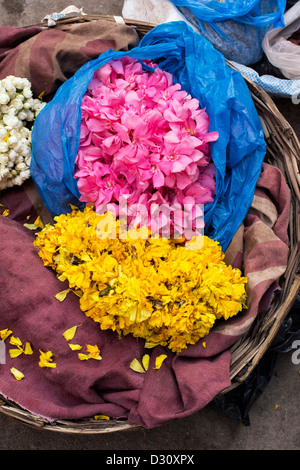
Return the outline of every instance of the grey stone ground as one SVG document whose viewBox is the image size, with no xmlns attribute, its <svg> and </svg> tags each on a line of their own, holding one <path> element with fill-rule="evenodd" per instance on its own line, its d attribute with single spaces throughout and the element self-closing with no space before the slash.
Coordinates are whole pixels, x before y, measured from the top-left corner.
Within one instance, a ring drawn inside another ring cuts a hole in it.
<svg viewBox="0 0 300 470">
<path fill-rule="evenodd" d="M 250 413 L 250 426 L 244 426 L 241 422 L 229 418 L 220 412 L 208 407 L 187 418 L 181 419 L 152 430 L 137 429 L 109 434 L 93 435 L 78 435 L 64 434 L 32 428 L 0 413 L 0 450 L 107 450 L 111 451 L 126 450 L 255 450 L 300 450 L 300 409 L 299 405 L 300 377 L 300 365 L 292 364 L 292 352 L 280 354 L 276 362 L 272 377 L 267 387 L 251 408 Z M 83 8 L 87 14 L 108 14 L 121 15 L 123 0 L 95 0 L 79 1 L 57 0 L 53 1 L 43 0 L 1 0 L 0 5 L 0 26 L 27 26 L 38 22 L 47 14 L 60 11 L 71 4 Z M 300 137 L 300 120 L 299 115 L 300 105 L 294 105 L 288 100 L 281 100 L 277 102 L 280 111 L 285 115 Z"/>
</svg>

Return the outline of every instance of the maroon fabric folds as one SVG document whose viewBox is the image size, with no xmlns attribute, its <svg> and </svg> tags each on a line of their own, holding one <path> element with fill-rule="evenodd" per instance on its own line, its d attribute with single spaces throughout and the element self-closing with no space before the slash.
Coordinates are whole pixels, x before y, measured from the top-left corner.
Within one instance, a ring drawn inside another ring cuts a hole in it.
<svg viewBox="0 0 300 470">
<path fill-rule="evenodd" d="M 75 419 L 92 417 L 96 414 L 103 414 L 113 418 L 126 418 L 130 424 L 139 424 L 146 428 L 152 428 L 176 418 L 187 416 L 206 406 L 221 391 L 230 385 L 229 373 L 231 356 L 229 348 L 246 333 L 257 315 L 263 315 L 279 286 L 279 281 L 286 268 L 288 252 L 288 239 L 287 232 L 289 208 L 289 189 L 279 169 L 264 163 L 252 205 L 244 222 L 237 232 L 226 252 L 226 262 L 243 269 L 248 277 L 249 308 L 230 320 L 218 322 L 205 340 L 206 348 L 201 341 L 176 355 L 161 346 L 151 350 L 145 349 L 143 340 L 128 336 L 121 339 L 112 331 L 100 331 L 99 326 L 80 311 L 78 298 L 71 292 L 62 303 L 54 296 L 68 286 L 59 281 L 52 270 L 44 267 L 33 244 L 35 233 L 22 226 L 27 220 L 27 213 L 31 215 L 30 222 L 38 213 L 47 218 L 35 189 L 30 181 L 20 188 L 5 191 L 0 194 L 1 212 L 7 207 L 10 211 L 8 217 L 0 216 L 0 261 L 1 283 L 0 310 L 0 330 L 8 328 L 24 343 L 29 340 L 35 353 L 30 356 L 22 355 L 13 359 L 9 356 L 9 339 L 5 340 L 6 359 L 5 364 L 0 364 L 0 394 L 35 414 L 50 419 Z M 79 325 L 72 343 L 83 345 L 83 353 L 86 344 L 98 345 L 101 351 L 102 360 L 79 361 L 78 351 L 72 351 L 62 333 L 73 325 Z M 132 359 L 141 357 L 146 352 L 152 354 L 147 374 L 136 373 L 129 367 Z M 52 351 L 57 367 L 53 369 L 39 368 L 39 350 Z M 163 353 L 168 356 L 158 371 L 153 368 L 155 357 Z M 11 366 L 21 371 L 26 375 L 23 380 L 17 381 L 10 372 Z"/>
<path fill-rule="evenodd" d="M 112 22 L 104 19 L 96 21 L 63 25 L 58 25 L 53 28 L 30 27 L 26 28 L 8 27 L 0 27 L 0 80 L 9 75 L 13 75 L 29 79 L 31 81 L 33 93 L 37 97 L 43 92 L 43 98 L 46 102 L 53 97 L 60 85 L 74 74 L 83 64 L 92 59 L 97 58 L 100 54 L 109 49 L 126 51 L 138 45 L 139 39 L 136 30 L 129 26 Z"/>
</svg>

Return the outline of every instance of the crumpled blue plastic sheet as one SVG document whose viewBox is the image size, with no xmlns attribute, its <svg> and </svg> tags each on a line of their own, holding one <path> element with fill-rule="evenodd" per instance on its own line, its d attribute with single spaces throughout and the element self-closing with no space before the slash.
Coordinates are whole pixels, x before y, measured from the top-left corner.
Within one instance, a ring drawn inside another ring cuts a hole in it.
<svg viewBox="0 0 300 470">
<path fill-rule="evenodd" d="M 223 2 L 216 0 L 170 0 L 179 10 L 190 24 L 218 50 L 229 60 L 235 61 L 245 65 L 252 65 L 258 62 L 263 56 L 262 41 L 269 27 L 284 27 L 284 14 L 286 6 L 286 0 L 227 0 Z"/>
<path fill-rule="evenodd" d="M 222 1 L 218 0 L 170 0 L 176 7 L 187 7 L 198 19 L 209 22 L 217 22 L 232 19 L 234 19 L 242 23 L 251 24 L 262 26 L 274 25 L 274 27 L 279 27 L 283 26 L 283 16 L 286 6 L 286 0 L 231 0 Z M 267 1 L 270 6 L 272 4 L 274 11 L 270 10 L 268 14 L 264 13 L 264 9 L 266 8 L 266 1 Z"/>
<path fill-rule="evenodd" d="M 80 195 L 74 175 L 74 167 L 80 136 L 81 101 L 95 70 L 111 60 L 127 55 L 139 59 L 151 59 L 157 62 L 160 68 L 173 74 L 174 81 L 180 83 L 183 89 L 199 100 L 200 106 L 206 108 L 210 121 L 210 131 L 219 131 L 219 139 L 211 144 L 211 150 L 216 172 L 216 195 L 213 202 L 205 205 L 205 234 L 219 241 L 223 251 L 227 248 L 233 236 L 245 217 L 252 201 L 257 180 L 259 176 L 266 149 L 262 126 L 246 83 L 239 72 L 230 68 L 221 54 L 205 39 L 196 33 L 184 22 L 172 22 L 157 26 L 144 37 L 136 48 L 125 52 L 109 50 L 83 66 L 59 88 L 55 96 L 40 112 L 34 124 L 32 134 L 32 147 L 31 176 L 47 209 L 55 216 L 70 211 L 69 203 L 84 208 L 83 204 L 79 202 Z"/>
</svg>

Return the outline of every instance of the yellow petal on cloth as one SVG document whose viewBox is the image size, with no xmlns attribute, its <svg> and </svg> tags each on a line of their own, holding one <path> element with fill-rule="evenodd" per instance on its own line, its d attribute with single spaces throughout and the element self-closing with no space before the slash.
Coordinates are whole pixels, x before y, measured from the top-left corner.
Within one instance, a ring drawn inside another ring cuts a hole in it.
<svg viewBox="0 0 300 470">
<path fill-rule="evenodd" d="M 73 350 L 81 350 L 82 348 L 82 346 L 78 344 L 69 344 L 69 347 Z"/>
<path fill-rule="evenodd" d="M 10 370 L 12 374 L 13 374 L 16 379 L 20 381 L 21 380 L 25 377 L 23 373 L 15 368 L 13 366 Z"/>
<path fill-rule="evenodd" d="M 167 357 L 167 355 L 163 354 L 159 356 L 158 356 L 155 361 L 155 369 L 160 369 L 161 366 L 164 361 Z"/>
<path fill-rule="evenodd" d="M 39 363 L 40 367 L 45 368 L 56 368 L 57 364 L 55 363 L 45 362 L 43 363 L 41 362 Z"/>
<path fill-rule="evenodd" d="M 82 325 L 76 325 L 66 330 L 63 334 L 63 335 L 67 341 L 69 341 L 73 339 L 75 335 L 77 328 Z"/>
<path fill-rule="evenodd" d="M 102 360 L 102 356 L 100 355 L 96 357 L 91 355 L 89 356 L 92 358 L 98 360 Z"/>
<path fill-rule="evenodd" d="M 4 341 L 12 334 L 12 330 L 10 330 L 6 328 L 6 329 L 0 331 L 0 337 L 2 341 Z"/>
<path fill-rule="evenodd" d="M 86 344 L 86 348 L 89 354 L 87 354 L 79 353 L 78 356 L 80 360 L 86 360 L 91 359 L 102 360 L 102 358 L 100 354 L 100 351 L 97 345 L 93 346 L 93 345 Z"/>
<path fill-rule="evenodd" d="M 91 356 L 86 354 L 80 353 L 79 352 L 78 356 L 80 360 L 87 360 L 91 358 Z"/>
<path fill-rule="evenodd" d="M 38 216 L 34 223 L 34 225 L 38 228 L 39 228 L 43 229 L 44 227 L 44 225 L 42 221 L 40 216 Z"/>
<path fill-rule="evenodd" d="M 100 415 L 94 415 L 94 419 L 97 420 L 110 420 L 110 418 L 108 416 L 99 414 Z"/>
<path fill-rule="evenodd" d="M 157 346 L 159 344 L 157 343 L 146 342 L 144 346 L 145 346 L 146 349 L 151 349 Z"/>
<path fill-rule="evenodd" d="M 24 350 L 25 355 L 32 355 L 33 353 L 33 352 L 30 342 L 26 342 L 26 344 Z"/>
<path fill-rule="evenodd" d="M 12 336 L 10 340 L 10 344 L 18 346 L 22 346 L 22 340 L 21 342 L 20 338 L 13 336 Z"/>
<path fill-rule="evenodd" d="M 9 214 L 9 210 L 7 209 L 6 208 L 2 214 L 2 216 L 7 217 Z"/>
<path fill-rule="evenodd" d="M 65 299 L 67 295 L 71 290 L 72 289 L 68 289 L 64 290 L 60 292 L 55 295 L 55 298 L 61 302 Z"/>
<path fill-rule="evenodd" d="M 11 358 L 15 358 L 19 356 L 23 353 L 23 350 L 20 348 L 16 349 L 10 349 L 9 352 Z"/>
<path fill-rule="evenodd" d="M 102 360 L 102 357 L 100 355 L 96 357 L 91 354 L 87 354 L 79 353 L 78 356 L 80 360 L 87 360 L 91 359 Z"/>
<path fill-rule="evenodd" d="M 36 230 L 38 227 L 34 224 L 25 223 L 22 225 L 30 230 Z"/>
<path fill-rule="evenodd" d="M 97 345 L 93 346 L 88 344 L 89 345 L 86 345 L 87 350 L 90 354 L 91 356 L 95 358 L 99 358 L 100 356 L 100 351 Z"/>
<path fill-rule="evenodd" d="M 142 359 L 142 363 L 145 370 L 146 371 L 147 371 L 149 367 L 150 357 L 148 354 L 145 354 Z"/>
<path fill-rule="evenodd" d="M 42 367 L 56 368 L 56 363 L 53 363 L 53 353 L 50 351 L 44 352 L 40 350 L 40 357 L 39 366 Z"/>
<path fill-rule="evenodd" d="M 39 94 L 38 99 L 41 100 L 42 100 L 43 96 L 44 95 L 46 90 L 44 90 Z"/>
<path fill-rule="evenodd" d="M 130 368 L 134 371 L 140 373 L 144 373 L 146 372 L 140 362 L 135 358 L 130 364 Z"/>
</svg>

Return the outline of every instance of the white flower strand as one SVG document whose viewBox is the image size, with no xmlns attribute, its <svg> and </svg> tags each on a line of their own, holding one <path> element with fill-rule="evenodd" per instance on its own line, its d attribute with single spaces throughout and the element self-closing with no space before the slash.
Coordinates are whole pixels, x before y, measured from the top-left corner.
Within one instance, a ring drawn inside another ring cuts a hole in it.
<svg viewBox="0 0 300 470">
<path fill-rule="evenodd" d="M 39 112 L 46 105 L 39 99 L 34 99 L 32 95 L 31 84 L 29 80 L 25 78 L 16 77 L 11 75 L 0 81 L 0 191 L 7 188 L 17 185 L 22 185 L 24 181 L 30 177 L 30 165 L 32 149 L 31 144 L 31 131 L 27 125 L 32 124 Z"/>
</svg>

